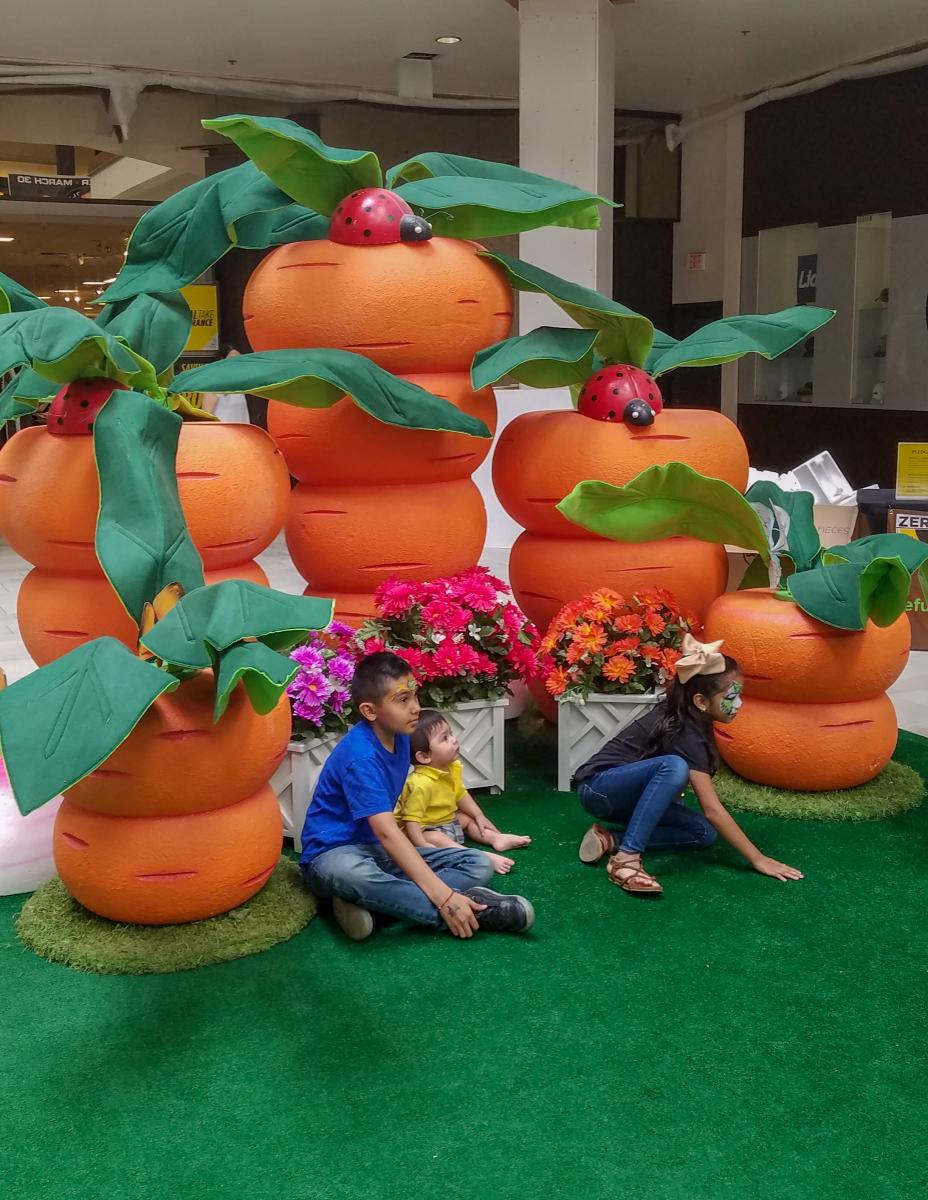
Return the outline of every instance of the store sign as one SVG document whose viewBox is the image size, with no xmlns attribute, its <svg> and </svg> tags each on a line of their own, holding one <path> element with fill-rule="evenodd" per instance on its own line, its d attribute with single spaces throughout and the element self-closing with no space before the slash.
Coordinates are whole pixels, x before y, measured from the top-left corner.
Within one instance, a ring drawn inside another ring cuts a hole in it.
<svg viewBox="0 0 928 1200">
<path fill-rule="evenodd" d="M 899 443 L 897 449 L 896 499 L 909 499 L 928 500 L 928 443 Z"/>
<path fill-rule="evenodd" d="M 913 576 L 906 608 L 909 617 L 912 639 L 912 650 L 928 650 L 928 599 L 919 573 L 917 571 Z M 917 511 L 891 508 L 888 515 L 887 531 L 911 537 L 921 542 L 928 542 L 928 513 Z"/>
<path fill-rule="evenodd" d="M 213 353 L 219 350 L 219 324 L 217 287 L 211 285 L 191 285 L 180 289 L 191 310 L 193 321 L 184 354 L 194 354 Z"/>
<path fill-rule="evenodd" d="M 817 255 L 800 255 L 797 260 L 797 281 L 796 288 L 797 304 L 814 303 L 816 298 L 817 270 Z"/>
<path fill-rule="evenodd" d="M 89 196 L 91 183 L 90 177 L 82 177 L 58 175 L 41 175 L 17 173 L 10 173 L 7 178 L 10 199 L 31 201 L 42 200 L 69 201 L 81 200 Z"/>
</svg>

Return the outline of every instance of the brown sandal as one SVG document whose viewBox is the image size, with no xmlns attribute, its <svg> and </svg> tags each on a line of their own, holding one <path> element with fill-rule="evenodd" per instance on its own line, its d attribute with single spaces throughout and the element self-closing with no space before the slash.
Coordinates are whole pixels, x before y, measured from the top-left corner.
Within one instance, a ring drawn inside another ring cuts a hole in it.
<svg viewBox="0 0 928 1200">
<path fill-rule="evenodd" d="M 612 833 L 603 827 L 594 823 L 586 833 L 581 841 L 579 849 L 579 861 L 589 864 L 594 864 L 600 861 L 602 857 L 615 852 L 615 843 Z"/>
<path fill-rule="evenodd" d="M 607 873 L 611 881 L 627 892 L 635 894 L 649 894 L 658 895 L 663 893 L 663 889 L 659 882 L 643 868 L 639 856 L 638 865 L 634 865 L 634 860 L 619 861 L 619 854 L 614 854 L 607 865 Z"/>
</svg>

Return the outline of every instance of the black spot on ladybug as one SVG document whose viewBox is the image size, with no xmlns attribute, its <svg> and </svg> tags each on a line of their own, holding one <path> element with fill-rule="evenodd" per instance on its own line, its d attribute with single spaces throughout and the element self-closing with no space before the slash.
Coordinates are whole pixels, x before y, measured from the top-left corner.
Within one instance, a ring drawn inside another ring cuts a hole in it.
<svg viewBox="0 0 928 1200">
<path fill-rule="evenodd" d="M 648 395 L 648 399 L 649 401 L 653 400 L 653 393 L 649 391 Z"/>
<path fill-rule="evenodd" d="M 89 401 L 87 400 L 81 400 L 79 405 L 83 408 L 89 407 Z"/>
<path fill-rule="evenodd" d="M 92 432 L 94 426 L 94 422 L 92 421 L 88 423 L 87 428 L 88 432 Z"/>
<path fill-rule="evenodd" d="M 589 396 L 590 402 L 596 402 L 597 400 L 597 395 L 593 394 Z"/>
<path fill-rule="evenodd" d="M 610 410 L 608 413 L 608 419 L 611 420 L 615 420 L 616 416 L 616 414 L 614 410 Z"/>
<path fill-rule="evenodd" d="M 339 214 L 343 212 L 343 206 L 339 205 L 337 209 L 337 214 Z"/>
<path fill-rule="evenodd" d="M 597 375 L 596 377 L 596 381 L 601 381 L 603 377 L 602 375 Z"/>
<path fill-rule="evenodd" d="M 622 378 L 624 373 L 622 371 L 618 371 L 620 372 L 617 372 L 617 378 Z"/>
<path fill-rule="evenodd" d="M 346 226 L 352 224 L 353 222 L 353 218 L 349 217 L 345 217 L 345 222 Z"/>
<path fill-rule="evenodd" d="M 619 389 L 614 387 L 613 389 L 612 387 L 612 394 L 614 395 L 618 395 L 619 393 Z"/>
<path fill-rule="evenodd" d="M 63 425 L 64 423 L 64 418 L 62 417 L 58 417 L 57 420 L 57 424 L 59 425 Z"/>
<path fill-rule="evenodd" d="M 378 199 L 381 200 L 385 200 L 387 196 L 383 193 L 379 193 L 378 195 Z"/>
<path fill-rule="evenodd" d="M 367 238 L 371 237 L 371 229 L 367 229 L 363 231 L 363 236 Z"/>
<path fill-rule="evenodd" d="M 394 214 L 387 214 L 387 221 L 392 223 L 396 219 Z"/>
<path fill-rule="evenodd" d="M 374 205 L 370 202 L 366 202 L 362 207 L 364 212 L 370 212 Z"/>
</svg>

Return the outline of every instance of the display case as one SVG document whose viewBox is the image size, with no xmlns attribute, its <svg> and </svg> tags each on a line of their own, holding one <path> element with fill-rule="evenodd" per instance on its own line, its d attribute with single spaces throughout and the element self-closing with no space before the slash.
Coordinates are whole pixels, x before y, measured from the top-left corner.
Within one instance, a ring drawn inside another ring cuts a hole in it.
<svg viewBox="0 0 928 1200">
<path fill-rule="evenodd" d="M 818 228 L 814 223 L 761 231 L 757 239 L 756 295 L 745 311 L 769 312 L 816 300 L 818 272 Z M 757 359 L 755 364 L 752 399 L 759 402 L 792 403 L 811 403 L 815 393 L 815 338 L 811 338 L 775 360 Z"/>
<path fill-rule="evenodd" d="M 852 404 L 884 406 L 886 398 L 889 316 L 890 255 L 891 243 L 891 213 L 880 213 L 860 217 L 857 222 L 854 311 L 855 315 L 854 368 L 852 387 Z"/>
</svg>

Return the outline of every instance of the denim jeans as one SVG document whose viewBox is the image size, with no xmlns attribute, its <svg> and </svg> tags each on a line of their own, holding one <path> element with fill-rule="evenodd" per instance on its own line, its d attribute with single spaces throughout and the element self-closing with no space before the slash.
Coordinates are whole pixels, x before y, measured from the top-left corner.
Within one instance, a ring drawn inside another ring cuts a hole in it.
<svg viewBox="0 0 928 1200">
<path fill-rule="evenodd" d="M 365 909 L 422 925 L 443 929 L 444 922 L 438 910 L 419 887 L 401 871 L 379 843 L 369 844 L 347 844 L 325 851 L 301 867 L 304 879 L 313 893 L 320 897 L 339 897 L 359 905 Z M 487 855 L 477 849 L 418 848 L 418 852 L 432 870 L 449 889 L 462 892 L 487 883 L 493 875 L 492 863 Z"/>
<path fill-rule="evenodd" d="M 716 838 L 716 831 L 703 815 L 687 807 L 680 798 L 689 778 L 689 766 L 679 755 L 654 757 L 604 770 L 578 786 L 578 796 L 584 808 L 596 818 L 626 826 L 618 848 L 631 853 L 640 853 L 647 849 L 687 849 L 710 846 Z"/>
</svg>

